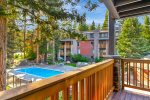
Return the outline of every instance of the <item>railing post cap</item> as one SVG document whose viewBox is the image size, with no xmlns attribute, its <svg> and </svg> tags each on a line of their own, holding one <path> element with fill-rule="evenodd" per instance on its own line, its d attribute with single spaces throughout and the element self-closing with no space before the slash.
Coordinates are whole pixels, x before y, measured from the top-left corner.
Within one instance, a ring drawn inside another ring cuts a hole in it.
<svg viewBox="0 0 150 100">
<path fill-rule="evenodd" d="M 119 55 L 107 55 L 106 58 L 119 59 L 121 59 L 121 56 Z"/>
</svg>

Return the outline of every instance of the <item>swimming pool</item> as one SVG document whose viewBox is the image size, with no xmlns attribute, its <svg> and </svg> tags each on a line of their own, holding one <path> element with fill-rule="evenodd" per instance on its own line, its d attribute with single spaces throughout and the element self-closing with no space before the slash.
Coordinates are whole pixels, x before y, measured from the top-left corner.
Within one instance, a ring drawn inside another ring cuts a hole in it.
<svg viewBox="0 0 150 100">
<path fill-rule="evenodd" d="M 47 78 L 58 75 L 63 73 L 63 72 L 52 70 L 47 68 L 33 67 L 28 67 L 26 68 L 21 68 L 16 70 L 16 71 L 24 73 L 31 75 L 40 77 L 45 78 Z"/>
</svg>

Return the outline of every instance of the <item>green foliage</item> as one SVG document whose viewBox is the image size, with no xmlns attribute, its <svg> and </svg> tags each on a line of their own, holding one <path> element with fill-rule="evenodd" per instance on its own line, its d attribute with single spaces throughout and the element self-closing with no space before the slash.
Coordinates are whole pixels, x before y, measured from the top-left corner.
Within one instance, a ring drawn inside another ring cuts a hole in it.
<svg viewBox="0 0 150 100">
<path fill-rule="evenodd" d="M 109 13 L 107 9 L 105 16 L 105 18 L 102 28 L 102 30 L 108 30 L 108 22 L 109 18 L 108 20 L 109 16 L 108 15 Z"/>
<path fill-rule="evenodd" d="M 142 27 L 142 33 L 143 37 L 150 40 L 150 20 L 149 16 L 144 16 L 144 25 Z"/>
<path fill-rule="evenodd" d="M 71 63 L 67 64 L 67 63 L 64 65 L 73 66 L 71 67 L 76 67 L 76 63 Z"/>
<path fill-rule="evenodd" d="M 48 64 L 53 64 L 53 56 L 48 56 L 47 60 Z"/>
<path fill-rule="evenodd" d="M 39 42 L 40 46 L 39 48 L 40 54 L 43 54 L 47 53 L 47 42 L 45 38 L 43 38 L 42 40 L 41 38 L 40 44 Z"/>
<path fill-rule="evenodd" d="M 28 60 L 35 60 L 36 58 L 36 52 L 35 54 L 32 50 L 28 52 L 27 57 Z"/>
<path fill-rule="evenodd" d="M 103 58 L 95 58 L 95 61 L 96 63 L 101 62 L 105 59 Z"/>
<path fill-rule="evenodd" d="M 100 24 L 97 24 L 99 25 L 95 28 L 98 30 L 102 29 L 101 28 Z"/>
<path fill-rule="evenodd" d="M 81 31 L 88 31 L 88 26 L 85 22 L 84 24 L 79 23 L 78 30 Z"/>
<path fill-rule="evenodd" d="M 147 40 L 143 37 L 141 33 L 142 29 L 141 30 L 141 25 L 138 20 L 137 18 L 128 18 L 124 20 L 121 33 L 119 37 L 119 39 L 117 45 L 117 46 L 119 53 L 122 57 L 135 58 L 140 58 L 146 54 L 150 51 L 150 46 L 148 40 Z"/>
<path fill-rule="evenodd" d="M 71 60 L 74 62 L 88 62 L 89 60 L 89 59 L 79 54 L 75 54 L 77 55 L 71 55 Z"/>
<path fill-rule="evenodd" d="M 88 25 L 86 23 L 86 14 L 84 12 L 83 16 L 83 20 L 79 23 L 78 28 L 79 31 L 88 31 Z"/>
<path fill-rule="evenodd" d="M 89 30 L 95 30 L 96 29 L 95 22 L 93 20 L 91 27 L 90 25 Z"/>
</svg>

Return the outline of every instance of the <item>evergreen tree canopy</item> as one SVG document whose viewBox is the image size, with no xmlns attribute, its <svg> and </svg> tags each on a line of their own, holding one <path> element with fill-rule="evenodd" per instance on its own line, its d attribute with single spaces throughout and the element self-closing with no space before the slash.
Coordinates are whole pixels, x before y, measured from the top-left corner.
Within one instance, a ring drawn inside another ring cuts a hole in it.
<svg viewBox="0 0 150 100">
<path fill-rule="evenodd" d="M 93 20 L 91 27 L 90 25 L 89 30 L 95 30 L 96 29 L 95 22 Z"/>
<path fill-rule="evenodd" d="M 141 25 L 138 20 L 137 18 L 128 18 L 124 20 L 121 33 L 120 34 L 119 39 L 117 43 L 117 46 L 119 53 L 122 57 L 135 58 L 140 58 L 146 54 L 150 51 L 150 46 L 147 40 L 142 37 L 141 30 Z"/>
<path fill-rule="evenodd" d="M 109 18 L 108 20 L 109 16 L 108 15 L 109 13 L 107 9 L 105 16 L 105 19 L 103 25 L 102 26 L 102 30 L 108 30 L 108 22 Z"/>
<path fill-rule="evenodd" d="M 97 24 L 99 25 L 95 28 L 98 30 L 102 29 L 101 28 L 100 24 Z"/>
<path fill-rule="evenodd" d="M 85 23 L 81 24 L 83 23 L 79 23 L 78 28 L 79 31 L 88 31 L 88 25 Z"/>
<path fill-rule="evenodd" d="M 142 34 L 146 39 L 150 39 L 150 18 L 148 16 L 144 16 L 144 25 L 142 27 Z"/>
</svg>

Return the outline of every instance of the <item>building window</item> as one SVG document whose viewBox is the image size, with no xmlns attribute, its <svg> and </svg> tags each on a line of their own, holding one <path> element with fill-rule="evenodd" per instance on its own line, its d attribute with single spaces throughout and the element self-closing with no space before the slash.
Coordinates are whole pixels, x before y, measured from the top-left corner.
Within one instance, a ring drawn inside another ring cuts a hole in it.
<svg viewBox="0 0 150 100">
<path fill-rule="evenodd" d="M 108 33 L 100 33 L 99 36 L 99 38 L 104 38 L 108 37 Z"/>
<path fill-rule="evenodd" d="M 90 38 L 94 38 L 94 34 L 92 32 L 90 35 Z"/>
</svg>

